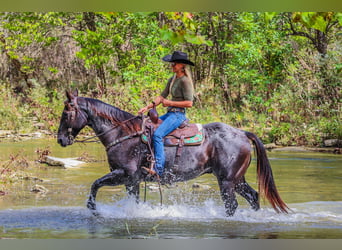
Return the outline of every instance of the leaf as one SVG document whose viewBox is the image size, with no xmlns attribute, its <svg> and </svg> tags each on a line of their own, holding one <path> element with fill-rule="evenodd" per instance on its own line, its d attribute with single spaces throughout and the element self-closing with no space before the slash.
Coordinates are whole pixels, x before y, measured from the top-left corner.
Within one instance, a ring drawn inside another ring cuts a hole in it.
<svg viewBox="0 0 342 250">
<path fill-rule="evenodd" d="M 324 16 L 317 16 L 315 19 L 315 20 L 312 26 L 311 27 L 322 32 L 325 32 L 326 30 L 326 29 L 328 22 L 322 17 Z"/>
<path fill-rule="evenodd" d="M 275 12 L 265 12 L 264 15 L 265 20 L 266 24 L 269 24 L 272 19 L 279 13 Z"/>
<path fill-rule="evenodd" d="M 336 13 L 336 17 L 338 21 L 340 26 L 342 26 L 342 13 L 341 12 L 337 12 L 339 13 Z"/>
<path fill-rule="evenodd" d="M 193 44 L 199 44 L 197 45 L 203 44 L 204 39 L 202 38 L 204 37 L 194 35 L 192 34 L 187 33 L 184 37 L 185 38 L 187 42 L 189 42 Z"/>
<path fill-rule="evenodd" d="M 213 42 L 209 40 L 205 40 L 207 39 L 203 36 L 193 34 L 189 33 L 188 33 L 184 35 L 185 40 L 190 43 L 199 45 L 204 44 L 209 45 L 207 46 L 212 46 L 213 44 Z"/>
<path fill-rule="evenodd" d="M 323 12 L 297 12 L 293 13 L 292 18 L 293 22 L 299 22 L 303 24 L 304 26 L 308 28 L 312 28 L 318 30 L 322 32 L 326 32 L 326 29 L 329 22 L 332 17 L 331 18 L 331 13 Z M 342 16 L 340 19 L 338 14 L 336 14 L 336 18 L 338 19 L 341 24 L 342 22 Z"/>
<path fill-rule="evenodd" d="M 164 26 L 160 31 L 162 41 L 163 40 L 171 40 L 171 38 L 173 34 L 174 33 L 170 30 L 169 30 L 167 26 Z"/>
<path fill-rule="evenodd" d="M 53 67 L 48 67 L 48 69 L 51 73 L 56 74 L 59 72 L 57 68 Z"/>
</svg>

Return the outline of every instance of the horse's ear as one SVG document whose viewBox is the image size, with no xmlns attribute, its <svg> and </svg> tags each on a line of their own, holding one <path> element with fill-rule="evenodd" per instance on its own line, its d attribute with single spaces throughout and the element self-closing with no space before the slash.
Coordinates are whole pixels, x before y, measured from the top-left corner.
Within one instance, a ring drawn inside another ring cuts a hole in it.
<svg viewBox="0 0 342 250">
<path fill-rule="evenodd" d="M 75 90 L 71 93 L 70 91 L 66 90 L 66 95 L 68 99 L 69 102 L 73 100 L 71 99 L 73 99 L 78 96 L 78 89 Z"/>
<path fill-rule="evenodd" d="M 74 97 L 74 95 L 67 90 L 66 91 L 66 95 L 68 99 L 69 102 L 71 102 Z"/>
<path fill-rule="evenodd" d="M 76 88 L 73 92 L 73 96 L 76 97 L 78 96 L 78 89 Z"/>
</svg>

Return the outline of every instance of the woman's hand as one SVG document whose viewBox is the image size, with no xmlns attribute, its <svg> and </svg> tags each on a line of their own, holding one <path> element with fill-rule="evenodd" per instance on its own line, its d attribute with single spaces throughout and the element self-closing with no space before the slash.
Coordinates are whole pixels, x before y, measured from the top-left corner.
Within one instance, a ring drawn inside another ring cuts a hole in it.
<svg viewBox="0 0 342 250">
<path fill-rule="evenodd" d="M 147 112 L 146 111 L 150 109 L 148 104 L 147 106 L 146 106 L 142 108 L 137 112 L 140 114 Z"/>
<path fill-rule="evenodd" d="M 161 103 L 163 103 L 165 99 L 161 96 L 159 96 L 155 98 L 154 103 L 154 104 L 152 103 L 144 107 L 137 112 L 140 114 L 141 114 L 147 111 L 152 108 L 153 108 L 153 105 L 157 106 Z"/>
<path fill-rule="evenodd" d="M 171 101 L 167 99 L 163 99 L 162 101 L 163 107 L 167 107 L 171 106 Z"/>
</svg>

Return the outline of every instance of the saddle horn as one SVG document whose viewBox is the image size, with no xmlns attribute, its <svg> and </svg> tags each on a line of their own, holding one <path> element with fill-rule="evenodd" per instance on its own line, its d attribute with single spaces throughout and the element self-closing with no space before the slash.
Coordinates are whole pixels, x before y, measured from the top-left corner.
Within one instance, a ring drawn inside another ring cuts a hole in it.
<svg viewBox="0 0 342 250">
<path fill-rule="evenodd" d="M 148 115 L 153 123 L 156 124 L 158 123 L 159 116 L 157 110 L 156 111 L 156 106 L 154 102 L 152 102 L 153 106 L 152 109 L 149 110 Z"/>
</svg>

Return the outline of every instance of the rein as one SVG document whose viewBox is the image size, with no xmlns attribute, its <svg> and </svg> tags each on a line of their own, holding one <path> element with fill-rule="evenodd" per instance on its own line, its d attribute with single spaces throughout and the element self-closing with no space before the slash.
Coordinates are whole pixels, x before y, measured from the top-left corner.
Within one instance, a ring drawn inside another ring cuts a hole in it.
<svg viewBox="0 0 342 250">
<path fill-rule="evenodd" d="M 101 140 L 93 140 L 93 139 L 104 135 L 130 121 L 140 117 L 142 118 L 141 130 L 135 132 L 119 138 L 115 140 L 105 147 L 107 151 L 112 147 L 124 141 L 141 135 L 146 132 L 146 122 L 149 118 L 141 114 L 142 115 L 134 116 L 122 122 L 117 123 L 116 125 L 109 129 L 101 133 L 83 140 L 76 140 L 72 134 L 72 126 L 67 128 L 69 140 L 73 142 L 84 143 L 98 142 Z M 69 118 L 72 124 L 76 118 L 77 112 L 80 112 L 77 101 L 76 96 L 74 101 L 70 103 L 66 103 L 68 106 L 69 111 L 63 111 L 68 113 L 68 120 Z M 148 143 L 149 149 L 151 153 L 151 159 L 147 160 L 152 163 L 151 168 L 152 168 L 154 164 L 154 158 L 153 151 L 151 147 L 150 143 Z M 162 206 L 162 194 L 160 180 L 159 176 L 157 174 L 158 186 L 159 186 L 160 198 L 161 198 L 160 203 Z M 147 187 L 145 178 L 145 194 L 144 201 L 146 201 L 146 189 Z M 83 117 L 85 115 L 82 113 Z"/>
<path fill-rule="evenodd" d="M 99 142 L 101 140 L 91 140 L 100 136 L 104 135 L 120 126 L 140 116 L 133 116 L 133 117 L 117 124 L 113 127 L 101 133 L 83 140 L 75 140 L 75 139 L 72 134 L 72 127 L 70 126 L 67 131 L 68 131 L 68 136 L 70 141 L 71 140 L 74 144 L 74 142 L 83 143 Z M 76 97 L 75 96 L 75 100 L 69 104 L 67 103 L 69 109 L 68 113 L 70 113 L 70 119 L 72 123 L 75 119 L 76 113 L 80 111 L 77 101 Z M 120 138 L 109 144 L 106 148 L 108 152 L 109 148 L 123 141 L 142 134 L 144 131 L 144 121 L 143 123 L 142 130 L 130 135 Z"/>
<path fill-rule="evenodd" d="M 93 139 L 101 136 L 104 135 L 120 126 L 140 116 L 135 116 L 131 118 L 122 122 L 107 130 L 101 133 L 91 137 L 87 138 L 83 140 L 76 140 L 73 142 L 86 143 L 98 142 L 101 140 L 91 140 Z M 121 138 L 116 140 L 107 146 L 106 148 L 107 152 L 109 148 L 115 145 L 114 142 L 119 141 L 124 141 Z M 142 131 L 138 131 L 138 132 L 133 134 L 134 136 L 138 135 L 139 134 L 136 134 L 141 132 L 142 135 Z M 126 135 L 125 137 L 127 137 Z M 127 139 L 129 139 L 128 137 Z M 125 138 L 124 140 L 126 140 Z"/>
</svg>

